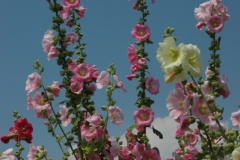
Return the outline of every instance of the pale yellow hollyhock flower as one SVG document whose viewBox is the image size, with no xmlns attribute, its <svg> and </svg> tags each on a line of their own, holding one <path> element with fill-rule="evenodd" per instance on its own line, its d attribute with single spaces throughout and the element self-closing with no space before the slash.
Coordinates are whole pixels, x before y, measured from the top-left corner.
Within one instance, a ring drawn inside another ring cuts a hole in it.
<svg viewBox="0 0 240 160">
<path fill-rule="evenodd" d="M 200 51 L 196 45 L 188 44 L 181 48 L 181 52 L 182 56 L 179 57 L 179 61 L 181 62 L 184 72 L 188 73 L 189 72 L 194 77 L 201 77 L 202 73 L 203 65 L 202 60 L 200 55 Z"/>
<path fill-rule="evenodd" d="M 176 47 L 176 43 L 173 37 L 166 37 L 163 43 L 159 43 L 159 47 L 160 46 L 157 50 L 157 55 L 156 57 L 158 61 L 162 64 L 162 68 L 164 72 L 165 69 L 164 68 L 170 65 L 173 66 L 179 64 L 176 64 L 180 56 L 180 50 L 184 45 L 185 44 L 180 44 L 177 46 Z"/>
<path fill-rule="evenodd" d="M 240 160 L 240 147 L 239 147 L 235 149 L 232 153 L 232 160 Z"/>
</svg>

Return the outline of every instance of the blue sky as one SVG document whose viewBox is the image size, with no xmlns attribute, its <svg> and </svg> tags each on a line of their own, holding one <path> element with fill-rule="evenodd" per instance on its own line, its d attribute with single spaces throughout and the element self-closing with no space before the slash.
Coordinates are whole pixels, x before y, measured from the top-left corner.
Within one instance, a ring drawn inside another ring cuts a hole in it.
<svg viewBox="0 0 240 160">
<path fill-rule="evenodd" d="M 59 74 L 59 68 L 56 63 L 56 59 L 47 60 L 47 56 L 43 49 L 41 44 L 43 35 L 52 26 L 51 19 L 52 15 L 45 0 L 32 1 L 28 0 L 24 3 L 21 1 L 14 1 L 2 0 L 0 7 L 0 71 L 1 75 L 0 82 L 0 135 L 6 134 L 9 127 L 13 125 L 12 111 L 17 110 L 33 124 L 34 130 L 33 134 L 34 138 L 33 143 L 36 145 L 45 145 L 49 152 L 49 156 L 59 160 L 59 150 L 55 144 L 55 140 L 46 132 L 46 128 L 43 120 L 35 118 L 33 110 L 27 110 L 25 85 L 28 75 L 36 71 L 32 67 L 34 60 L 39 59 L 45 70 L 42 76 L 45 86 L 51 85 L 53 81 L 61 81 Z M 119 0 L 106 0 L 102 1 L 82 0 L 80 4 L 87 8 L 84 18 L 80 20 L 84 36 L 83 41 L 87 43 L 85 50 L 88 56 L 86 62 L 89 64 L 96 64 L 100 72 L 107 69 L 110 63 L 114 63 L 116 67 L 119 78 L 124 84 L 127 89 L 127 93 L 123 93 L 120 89 L 113 93 L 113 97 L 117 102 L 116 104 L 124 111 L 125 121 L 122 126 L 118 127 L 109 123 L 109 132 L 111 136 L 122 135 L 127 127 L 133 124 L 133 113 L 136 108 L 134 104 L 136 100 L 136 81 L 129 81 L 125 78 L 130 72 L 130 65 L 127 59 L 127 47 L 135 42 L 130 33 L 133 27 L 138 21 L 141 14 L 131 8 L 135 1 Z M 160 93 L 152 97 L 155 102 L 152 107 L 155 112 L 156 117 L 164 117 L 168 116 L 168 112 L 166 108 L 166 98 L 175 85 L 173 84 L 165 84 L 163 78 L 164 74 L 160 69 L 160 65 L 156 59 L 156 51 L 158 47 L 158 43 L 163 41 L 163 34 L 166 27 L 174 27 L 175 31 L 174 36 L 177 37 L 177 43 L 192 44 L 197 45 L 201 52 L 204 65 L 206 68 L 209 57 L 208 47 L 210 43 L 210 40 L 203 30 L 199 31 L 195 28 L 196 22 L 193 10 L 205 1 L 193 0 L 180 1 L 158 0 L 153 4 L 148 0 L 149 5 L 150 15 L 146 24 L 149 26 L 151 33 L 151 39 L 154 43 L 145 47 L 151 61 L 149 65 L 149 73 L 160 80 Z M 240 23 L 239 19 L 240 11 L 240 1 L 236 0 L 229 1 L 223 0 L 223 3 L 227 6 L 230 16 L 230 20 L 226 22 L 223 31 L 217 35 L 222 35 L 221 49 L 219 52 L 222 60 L 221 75 L 227 75 L 229 78 L 228 85 L 232 94 L 226 99 L 219 98 L 218 100 L 220 107 L 225 107 L 224 120 L 229 120 L 231 112 L 237 111 L 240 104 L 239 84 L 240 80 L 239 72 L 240 64 L 240 39 Z M 93 98 L 95 101 L 95 106 L 100 112 L 100 107 L 106 104 L 105 87 L 101 90 L 97 90 Z M 0 143 L 0 151 L 3 151 L 14 144 L 5 145 Z M 55 104 L 64 99 L 63 95 L 56 99 Z M 166 129 L 159 126 L 160 131 Z M 26 152 L 29 146 L 25 145 Z M 58 106 L 54 107 L 58 110 Z M 26 157 L 26 153 L 22 157 Z"/>
</svg>

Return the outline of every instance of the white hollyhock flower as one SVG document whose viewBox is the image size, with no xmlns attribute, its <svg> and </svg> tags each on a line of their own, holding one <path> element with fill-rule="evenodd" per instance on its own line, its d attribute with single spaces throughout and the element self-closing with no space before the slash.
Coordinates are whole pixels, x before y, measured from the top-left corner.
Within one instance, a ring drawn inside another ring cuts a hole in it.
<svg viewBox="0 0 240 160">
<path fill-rule="evenodd" d="M 180 50 L 184 45 L 185 44 L 180 44 L 177 46 L 176 47 L 176 43 L 173 37 L 166 37 L 163 43 L 159 43 L 159 47 L 160 46 L 157 50 L 157 55 L 156 57 L 158 61 L 162 64 L 162 68 L 165 68 L 166 66 L 173 65 L 171 66 L 178 65 L 176 64 L 179 58 L 180 54 Z"/>
<path fill-rule="evenodd" d="M 189 44 L 182 47 L 181 52 L 182 56 L 179 57 L 179 61 L 181 62 L 184 72 L 188 73 L 189 72 L 194 77 L 201 77 L 202 73 L 203 65 L 200 54 L 200 51 L 196 45 Z"/>
<path fill-rule="evenodd" d="M 232 153 L 232 160 L 239 160 L 240 158 L 240 147 L 236 148 Z"/>
</svg>

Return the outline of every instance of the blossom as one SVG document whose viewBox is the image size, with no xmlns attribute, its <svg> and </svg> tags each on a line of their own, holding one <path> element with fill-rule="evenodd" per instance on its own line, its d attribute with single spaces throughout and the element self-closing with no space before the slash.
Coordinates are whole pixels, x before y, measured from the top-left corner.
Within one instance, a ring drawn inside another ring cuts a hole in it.
<svg viewBox="0 0 240 160">
<path fill-rule="evenodd" d="M 33 104 L 32 103 L 33 99 L 28 93 L 27 96 L 27 109 L 30 110 L 28 109 L 33 108 Z"/>
<path fill-rule="evenodd" d="M 63 0 L 64 4 L 70 7 L 70 8 L 74 8 L 79 6 L 80 2 L 80 0 Z"/>
<path fill-rule="evenodd" d="M 112 141 L 111 144 L 110 152 L 112 156 L 116 157 L 118 154 L 118 150 L 119 152 L 120 147 L 117 141 Z"/>
<path fill-rule="evenodd" d="M 39 89 L 41 85 L 41 76 L 39 75 L 35 72 L 29 75 L 27 81 L 26 80 L 26 85 L 25 90 L 29 93 L 31 92 Z"/>
<path fill-rule="evenodd" d="M 211 118 L 212 115 L 210 110 L 209 110 L 208 105 L 204 102 L 203 98 L 202 100 L 199 95 L 195 95 L 193 99 L 192 113 L 204 123 L 208 123 L 207 124 L 211 122 L 212 121 Z M 214 97 L 210 95 L 205 95 L 205 98 L 214 100 Z M 209 106 L 210 108 L 211 106 L 211 105 Z"/>
<path fill-rule="evenodd" d="M 145 150 L 142 156 L 142 159 L 145 160 L 153 159 L 154 160 L 161 160 L 160 156 L 156 149 L 147 149 L 149 150 Z"/>
<path fill-rule="evenodd" d="M 108 72 L 104 71 L 102 71 L 98 77 L 96 81 L 96 85 L 98 89 L 100 89 L 105 86 L 106 86 L 110 83 L 109 79 L 109 75 Z"/>
<path fill-rule="evenodd" d="M 76 74 L 74 75 L 76 80 L 78 81 L 82 81 L 82 82 L 90 78 L 90 68 L 87 64 L 83 63 L 80 64 L 73 69 L 74 73 Z"/>
<path fill-rule="evenodd" d="M 198 141 L 198 138 L 196 134 L 191 132 L 185 132 L 185 135 L 186 141 L 185 141 L 187 145 L 190 145 L 195 146 Z"/>
<path fill-rule="evenodd" d="M 58 56 L 58 49 L 57 51 L 56 47 L 52 46 L 49 51 L 48 54 L 48 55 L 47 59 L 50 60 L 50 59 Z"/>
<path fill-rule="evenodd" d="M 70 88 L 72 92 L 76 94 L 80 94 L 83 89 L 84 85 L 84 84 L 85 83 L 81 82 L 75 80 L 72 80 L 71 85 L 70 83 Z"/>
<path fill-rule="evenodd" d="M 8 149 L 1 154 L 0 155 L 0 160 L 16 160 L 16 156 L 15 158 L 13 151 L 13 148 L 10 148 Z"/>
<path fill-rule="evenodd" d="M 131 33 L 132 37 L 137 40 L 141 41 L 145 41 L 145 40 L 149 39 L 150 35 L 150 31 L 148 26 L 146 25 L 136 24 L 133 29 Z"/>
<path fill-rule="evenodd" d="M 91 126 L 95 126 L 96 127 L 100 125 L 102 119 L 100 114 L 96 112 L 97 113 L 95 113 L 87 118 L 87 119 L 85 120 L 89 122 Z"/>
<path fill-rule="evenodd" d="M 49 108 L 43 109 L 38 109 L 36 108 L 34 109 L 35 115 L 37 118 L 46 119 L 51 116 L 52 112 L 52 110 L 49 106 Z"/>
<path fill-rule="evenodd" d="M 190 145 L 186 145 L 188 146 L 185 146 L 184 150 L 186 150 L 188 154 L 190 154 L 192 159 L 196 159 L 195 158 L 198 153 L 198 149 L 195 147 Z"/>
<path fill-rule="evenodd" d="M 30 149 L 27 156 L 28 160 L 34 160 L 37 158 L 34 156 L 40 153 L 45 153 L 42 155 L 46 156 L 47 154 L 47 153 L 46 149 L 41 149 L 41 147 L 39 146 L 36 147 L 35 145 L 31 144 L 30 145 Z"/>
<path fill-rule="evenodd" d="M 53 30 L 47 30 L 47 32 L 45 32 L 42 42 L 42 46 L 43 46 L 45 52 L 47 53 L 51 50 L 50 49 L 53 45 L 52 44 L 54 35 L 53 34 Z"/>
<path fill-rule="evenodd" d="M 108 111 L 108 113 L 109 117 L 112 122 L 113 123 L 119 125 L 121 125 L 122 124 L 124 120 L 124 116 L 121 110 L 118 106 L 109 106 Z"/>
<path fill-rule="evenodd" d="M 239 147 L 235 148 L 236 149 L 232 152 L 232 156 L 233 160 L 239 160 L 240 158 L 240 147 Z"/>
<path fill-rule="evenodd" d="M 49 103 L 47 103 L 44 99 L 44 97 L 42 93 L 38 92 L 37 91 L 34 97 L 33 96 L 32 102 L 31 102 L 35 109 L 42 110 L 46 109 L 50 107 Z"/>
<path fill-rule="evenodd" d="M 120 82 L 117 75 L 113 75 L 114 80 L 115 78 L 116 84 L 117 86 L 122 89 L 123 92 L 127 92 L 126 89 L 123 84 L 121 80 Z"/>
<path fill-rule="evenodd" d="M 179 120 L 183 120 L 189 117 L 190 113 L 189 112 L 189 105 L 190 107 L 189 101 L 185 95 L 184 94 L 182 89 L 177 88 L 170 92 L 170 93 L 167 98 L 167 102 L 166 100 L 168 110 L 169 112 L 169 116 L 173 118 L 173 119 L 177 121 Z"/>
<path fill-rule="evenodd" d="M 224 26 L 224 22 L 222 18 L 218 16 L 213 16 L 208 20 L 206 22 L 206 27 L 208 31 L 215 32 L 221 32 L 221 30 L 222 30 Z"/>
<path fill-rule="evenodd" d="M 86 7 L 85 9 L 82 5 L 81 7 L 77 8 L 74 9 L 77 10 L 77 13 L 80 18 L 84 17 L 84 14 L 86 10 Z"/>
<path fill-rule="evenodd" d="M 69 19 L 68 18 L 71 13 L 70 8 L 71 7 L 67 6 L 61 4 L 63 8 L 63 10 L 59 12 L 63 20 Z"/>
<path fill-rule="evenodd" d="M 218 81 L 221 85 L 220 89 L 220 93 L 223 97 L 224 99 L 228 97 L 230 95 L 230 91 L 228 87 L 226 82 L 228 81 L 228 77 L 226 76 L 222 76 L 224 77 L 219 77 Z"/>
<path fill-rule="evenodd" d="M 154 94 L 155 94 L 155 95 L 159 93 L 159 89 L 160 83 L 159 85 L 159 80 L 154 78 L 153 76 L 149 76 L 146 80 L 145 84 L 146 88 L 149 92 L 149 93 Z"/>
<path fill-rule="evenodd" d="M 153 121 L 154 117 L 154 113 L 151 108 L 140 108 L 134 112 L 134 119 L 136 123 L 140 126 L 147 126 L 151 125 L 151 124 Z"/>
<path fill-rule="evenodd" d="M 128 46 L 128 54 L 127 52 L 128 59 L 131 64 L 136 64 L 138 60 L 138 56 L 133 44 L 130 44 L 129 48 Z"/>
<path fill-rule="evenodd" d="M 232 121 L 232 125 L 236 127 L 240 127 L 240 110 L 236 111 L 238 112 L 233 112 L 231 115 L 230 121 L 231 120 Z"/>
<path fill-rule="evenodd" d="M 62 126 L 66 127 L 67 126 L 71 123 L 72 119 L 72 116 L 70 115 L 68 115 L 68 109 L 63 105 L 58 106 L 61 108 L 59 112 L 60 116 L 61 115 L 60 119 L 62 123 Z"/>
<path fill-rule="evenodd" d="M 143 67 L 146 63 L 146 58 L 140 58 L 138 61 L 139 66 Z"/>
<path fill-rule="evenodd" d="M 71 32 L 67 34 L 68 41 L 70 41 L 72 43 L 76 42 L 79 38 L 77 34 L 75 32 Z"/>
<path fill-rule="evenodd" d="M 131 81 L 133 78 L 136 78 L 136 74 L 129 74 L 131 75 L 127 75 L 126 78 Z"/>
<path fill-rule="evenodd" d="M 82 137 L 86 139 L 88 141 L 90 141 L 94 138 L 96 138 L 97 134 L 98 131 L 97 131 L 96 127 L 93 126 L 93 127 L 88 126 L 84 124 L 81 126 L 81 131 Z"/>
<path fill-rule="evenodd" d="M 182 67 L 184 72 L 190 72 L 190 74 L 194 77 L 200 77 L 202 72 L 203 66 L 200 54 L 200 51 L 196 45 L 188 44 L 189 45 L 184 45 L 184 46 L 181 51 L 183 55 L 179 57 L 179 61 L 181 61 Z"/>
<path fill-rule="evenodd" d="M 50 92 L 55 96 L 58 97 L 59 95 L 60 90 L 61 90 L 60 86 L 59 86 L 57 81 L 52 82 L 54 83 L 49 87 Z"/>
</svg>

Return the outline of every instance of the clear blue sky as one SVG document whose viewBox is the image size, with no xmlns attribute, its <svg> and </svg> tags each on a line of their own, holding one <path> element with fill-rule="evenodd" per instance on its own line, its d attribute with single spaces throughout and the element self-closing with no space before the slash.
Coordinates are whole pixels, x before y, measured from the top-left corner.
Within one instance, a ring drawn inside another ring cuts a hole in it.
<svg viewBox="0 0 240 160">
<path fill-rule="evenodd" d="M 60 159 L 57 153 L 60 152 L 50 134 L 46 133 L 46 128 L 41 119 L 36 119 L 33 110 L 27 110 L 25 83 L 29 74 L 36 71 L 31 67 L 35 59 L 39 59 L 45 70 L 42 76 L 45 85 L 51 85 L 53 81 L 61 81 L 59 74 L 59 69 L 56 63 L 56 59 L 47 60 L 47 56 L 44 52 L 41 44 L 43 35 L 52 25 L 51 20 L 52 14 L 49 10 L 46 0 L 26 1 L 17 1 L 1 0 L 0 11 L 0 71 L 1 75 L 0 82 L 0 135 L 6 134 L 9 127 L 13 125 L 12 111 L 17 110 L 33 124 L 34 130 L 33 134 L 34 138 L 33 142 L 36 146 L 44 144 L 49 151 L 49 155 L 56 159 Z M 80 4 L 87 8 L 84 18 L 80 20 L 84 36 L 83 41 L 87 43 L 85 50 L 88 56 L 86 62 L 90 64 L 96 64 L 100 72 L 107 69 L 110 63 L 115 63 L 119 79 L 122 80 L 127 89 L 127 94 L 119 90 L 112 95 L 117 101 L 117 105 L 123 110 L 125 117 L 125 123 L 120 127 L 110 124 L 109 127 L 109 133 L 113 136 L 122 135 L 127 127 L 133 124 L 133 113 L 136 108 L 134 104 L 136 100 L 136 81 L 129 81 L 124 77 L 130 73 L 130 65 L 127 59 L 127 47 L 136 41 L 130 35 L 133 26 L 139 21 L 140 13 L 132 9 L 134 1 L 122 0 L 104 0 L 100 1 L 86 0 L 82 0 Z M 152 75 L 160 79 L 160 94 L 152 97 L 155 102 L 152 107 L 157 117 L 164 117 L 168 116 L 165 102 L 169 92 L 173 89 L 174 84 L 166 85 L 163 78 L 164 74 L 160 69 L 160 65 L 156 59 L 156 50 L 158 47 L 158 43 L 163 41 L 163 33 L 166 27 L 170 26 L 175 28 L 174 36 L 178 37 L 177 43 L 192 44 L 197 45 L 201 51 L 202 59 L 206 68 L 210 53 L 208 50 L 210 40 L 204 32 L 196 30 L 195 26 L 197 22 L 194 16 L 194 9 L 204 2 L 199 0 L 172 1 L 166 0 L 157 0 L 155 4 L 151 4 L 149 0 L 150 15 L 147 22 L 152 34 L 150 39 L 155 43 L 146 46 L 146 50 L 149 54 L 150 61 L 149 70 Z M 229 77 L 228 85 L 231 91 L 231 95 L 225 100 L 219 99 L 218 101 L 221 107 L 225 107 L 224 120 L 229 120 L 231 112 L 237 111 L 240 103 L 240 88 L 239 84 L 240 80 L 239 72 L 240 66 L 240 23 L 239 19 L 240 11 L 240 0 L 222 0 L 227 7 L 230 15 L 230 20 L 225 23 L 225 27 L 220 34 L 222 38 L 220 54 L 222 62 L 221 74 Z M 94 98 L 97 110 L 100 110 L 100 106 L 106 105 L 105 87 L 104 89 L 96 91 Z M 7 145 L 0 143 L 0 151 L 4 151 L 14 143 Z M 56 104 L 65 97 L 62 96 L 56 99 Z M 28 147 L 26 144 L 26 150 L 28 153 Z"/>
</svg>

